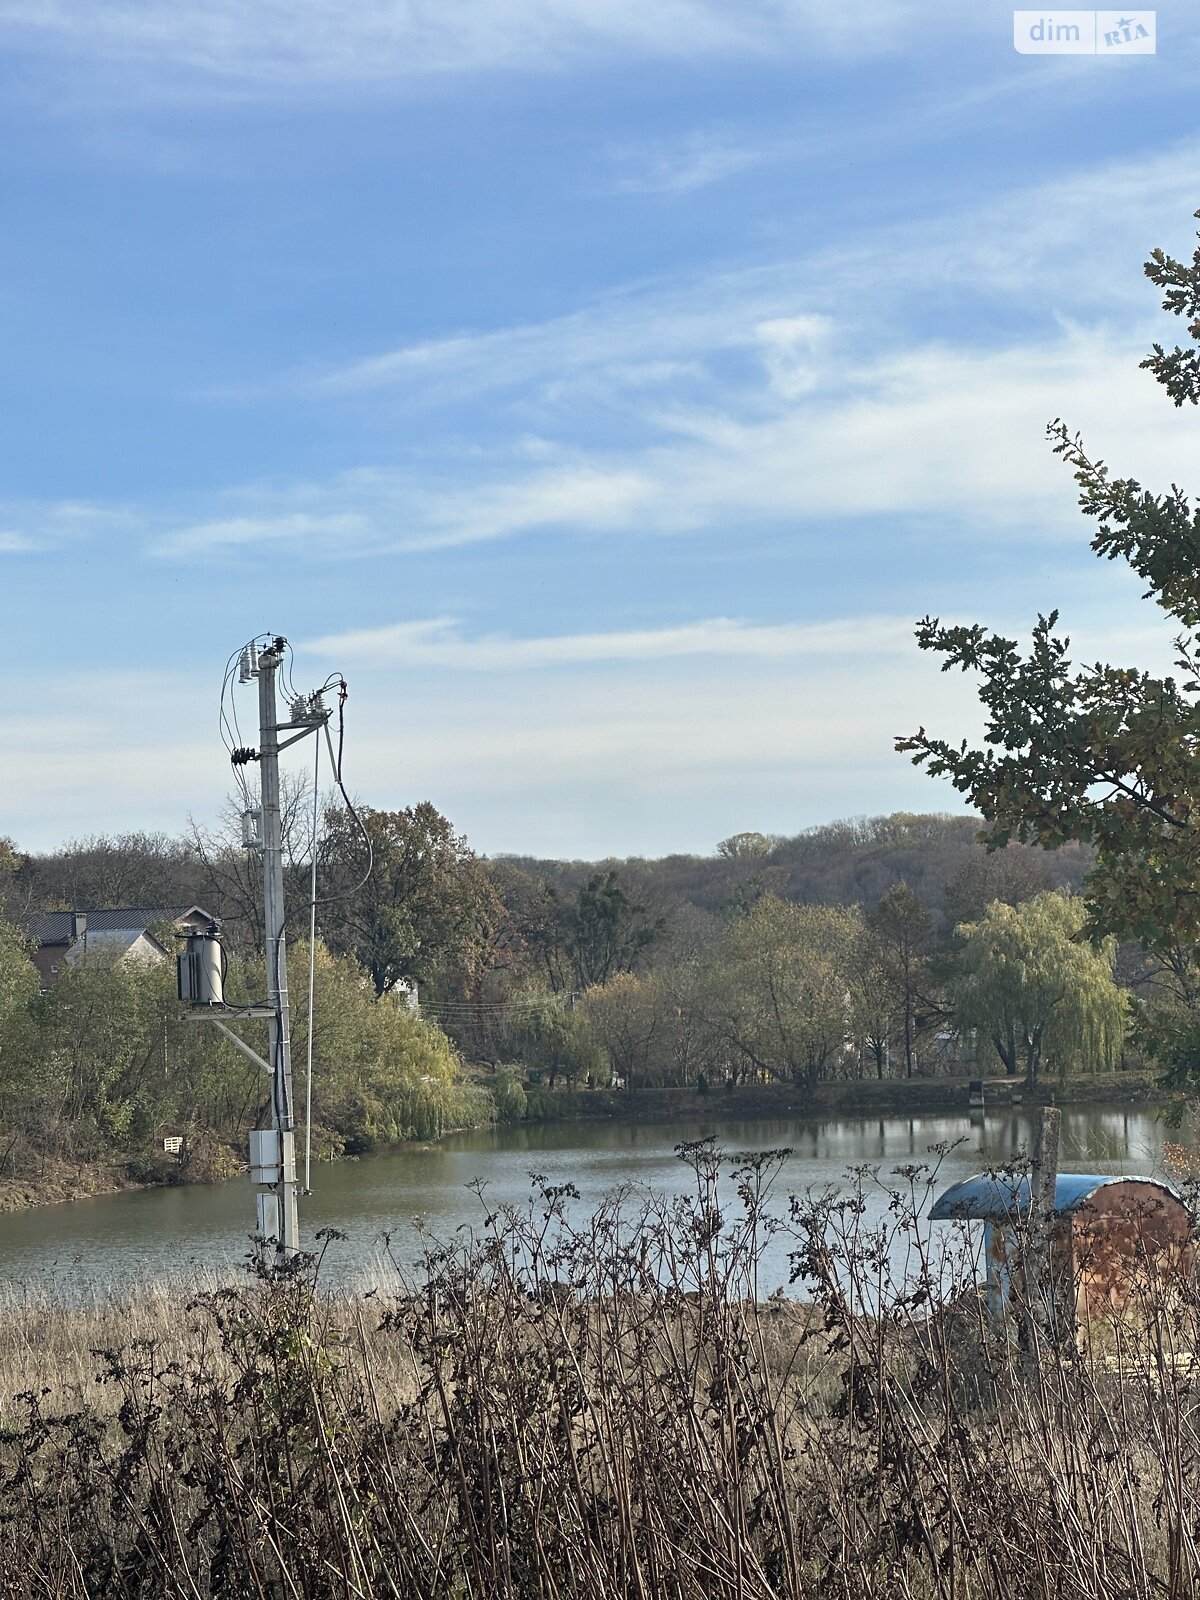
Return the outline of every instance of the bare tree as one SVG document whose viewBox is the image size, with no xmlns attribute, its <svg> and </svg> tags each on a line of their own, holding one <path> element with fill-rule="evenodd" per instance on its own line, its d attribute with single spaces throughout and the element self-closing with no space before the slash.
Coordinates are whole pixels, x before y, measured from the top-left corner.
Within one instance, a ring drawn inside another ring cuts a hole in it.
<svg viewBox="0 0 1200 1600">
<path fill-rule="evenodd" d="M 230 945 L 243 953 L 260 949 L 264 938 L 262 868 L 258 851 L 242 843 L 243 798 L 235 793 L 226 799 L 215 828 L 205 828 L 189 817 L 188 841 L 202 875 L 204 905 L 222 920 Z M 306 937 L 309 902 L 309 867 L 311 846 L 312 786 L 303 773 L 282 773 L 280 798 L 288 933 Z"/>
</svg>

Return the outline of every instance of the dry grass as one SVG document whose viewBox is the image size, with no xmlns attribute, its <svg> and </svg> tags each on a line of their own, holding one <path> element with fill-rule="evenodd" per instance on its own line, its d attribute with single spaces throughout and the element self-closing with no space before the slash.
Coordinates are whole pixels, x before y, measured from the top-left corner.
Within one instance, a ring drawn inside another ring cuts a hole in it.
<svg viewBox="0 0 1200 1600">
<path fill-rule="evenodd" d="M 917 1177 L 907 1174 L 883 1229 L 868 1229 L 855 1202 L 794 1202 L 787 1218 L 771 1217 L 765 1199 L 772 1158 L 743 1162 L 736 1213 L 718 1212 L 714 1153 L 704 1145 L 684 1152 L 697 1171 L 691 1202 L 635 1213 L 615 1202 L 578 1228 L 563 1217 L 564 1193 L 541 1186 L 527 1212 L 496 1214 L 473 1242 L 429 1250 L 421 1271 L 349 1297 L 322 1297 L 310 1274 L 198 1286 L 183 1313 L 173 1290 L 72 1307 L 35 1296 L 0 1307 L 0 1392 L 25 1392 L 5 1405 L 0 1443 L 0 1594 L 24 1597 L 297 1597 L 405 1596 L 405 1600 L 893 1600 L 1093 1600 L 1194 1595 L 1198 1580 L 1200 1409 L 1186 1352 L 1198 1346 L 1195 1299 L 1175 1290 L 1081 1352 L 1073 1339 L 1025 1350 L 987 1328 L 978 1294 L 947 1295 L 944 1266 L 926 1259 L 911 1222 Z M 811 1300 L 762 1302 L 752 1290 L 766 1238 L 790 1244 Z M 910 1259 L 894 1283 L 887 1267 L 905 1247 Z"/>
</svg>

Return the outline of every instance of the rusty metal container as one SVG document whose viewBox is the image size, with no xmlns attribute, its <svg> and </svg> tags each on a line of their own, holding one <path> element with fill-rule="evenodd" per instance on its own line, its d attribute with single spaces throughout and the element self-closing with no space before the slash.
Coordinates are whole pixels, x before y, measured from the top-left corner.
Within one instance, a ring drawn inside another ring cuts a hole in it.
<svg viewBox="0 0 1200 1600">
<path fill-rule="evenodd" d="M 1195 1280 L 1197 1256 L 1193 1219 L 1180 1193 L 1156 1178 L 1059 1173 L 1056 1179 L 1054 1213 L 1050 1226 L 1050 1256 L 1053 1300 L 1060 1312 L 1071 1315 L 1077 1328 L 1137 1312 L 1138 1305 Z M 1022 1273 L 1031 1207 L 1030 1178 L 1003 1173 L 978 1175 L 957 1183 L 940 1195 L 929 1213 L 932 1221 L 983 1221 L 989 1317 L 997 1324 L 1006 1320 L 1015 1297 L 1023 1291 Z"/>
</svg>

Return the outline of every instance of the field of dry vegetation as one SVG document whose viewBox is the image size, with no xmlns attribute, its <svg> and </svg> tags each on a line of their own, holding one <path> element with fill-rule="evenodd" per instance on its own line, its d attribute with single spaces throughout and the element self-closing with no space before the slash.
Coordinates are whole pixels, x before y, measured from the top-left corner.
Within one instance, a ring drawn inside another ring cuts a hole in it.
<svg viewBox="0 0 1200 1600">
<path fill-rule="evenodd" d="M 721 1206 L 713 1148 L 684 1149 L 697 1180 L 688 1200 L 655 1206 L 616 1196 L 584 1225 L 567 1223 L 564 1192 L 537 1182 L 527 1210 L 486 1215 L 476 1235 L 429 1249 L 422 1266 L 347 1296 L 324 1296 L 315 1264 L 283 1277 L 168 1287 L 86 1305 L 11 1293 L 0 1311 L 0 1594 L 13 1597 L 252 1597 L 269 1600 L 394 1596 L 412 1600 L 651 1600 L 901 1597 L 1186 1597 L 1200 1583 L 1196 1300 L 1188 1285 L 1152 1290 L 1123 1327 L 1024 1349 L 1011 1332 L 989 1333 L 978 1293 L 961 1285 L 966 1260 L 934 1260 L 912 1218 L 928 1173 L 897 1173 L 883 1224 L 859 1193 L 772 1201 L 773 1156 L 735 1159 L 738 1201 Z M 799 1299 L 761 1296 L 756 1274 L 766 1241 L 791 1250 Z"/>
</svg>

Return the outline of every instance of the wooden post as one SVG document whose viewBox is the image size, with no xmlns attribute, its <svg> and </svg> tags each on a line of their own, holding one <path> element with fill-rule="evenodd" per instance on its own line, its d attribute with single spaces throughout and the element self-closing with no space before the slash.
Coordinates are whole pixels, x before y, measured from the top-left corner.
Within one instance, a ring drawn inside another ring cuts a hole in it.
<svg viewBox="0 0 1200 1600">
<path fill-rule="evenodd" d="M 1025 1280 L 1025 1315 L 1037 1324 L 1027 1329 L 1028 1347 L 1033 1348 L 1037 1334 L 1053 1343 L 1056 1337 L 1056 1323 L 1053 1278 L 1052 1243 L 1055 1221 L 1055 1199 L 1059 1160 L 1060 1110 L 1052 1107 L 1038 1108 L 1035 1118 L 1034 1146 L 1031 1173 L 1031 1198 Z"/>
</svg>

